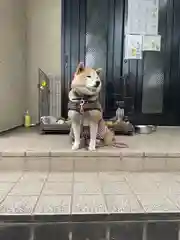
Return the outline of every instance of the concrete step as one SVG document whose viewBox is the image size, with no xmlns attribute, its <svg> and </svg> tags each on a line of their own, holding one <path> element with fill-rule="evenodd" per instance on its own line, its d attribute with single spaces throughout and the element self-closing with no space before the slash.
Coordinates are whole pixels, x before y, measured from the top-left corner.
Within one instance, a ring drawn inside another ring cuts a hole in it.
<svg viewBox="0 0 180 240">
<path fill-rule="evenodd" d="M 179 235 L 180 203 L 180 172 L 163 173 L 159 172 L 155 173 L 106 172 L 46 172 L 8 172 L 0 171 L 0 240 L 9 239 L 38 240 L 45 240 L 72 239 L 79 240 L 90 239 L 94 240 L 101 239 L 156 240 L 177 240 Z"/>
<path fill-rule="evenodd" d="M 104 149 L 99 151 L 91 152 L 85 150 L 75 151 L 68 150 L 56 151 L 35 150 L 31 151 L 18 151 L 12 150 L 6 151 L 2 151 L 0 155 L 0 169 L 5 170 L 14 170 L 19 171 L 23 170 L 32 171 L 176 171 L 180 170 L 180 153 L 176 152 L 163 153 L 161 152 L 146 152 L 127 150 L 108 149 Z"/>
<path fill-rule="evenodd" d="M 0 215 L 15 215 L 32 216 L 37 217 L 43 215 L 60 215 L 61 221 L 67 221 L 66 217 L 70 215 L 108 215 L 120 213 L 123 214 L 133 214 L 176 213 L 180 213 L 180 172 L 168 173 L 141 173 L 119 172 L 49 172 L 45 173 L 39 172 L 0 172 Z M 90 219 L 96 221 L 94 217 Z M 109 221 L 114 219 L 109 218 Z"/>
<path fill-rule="evenodd" d="M 180 136 L 180 128 L 163 128 L 159 127 L 157 131 L 152 134 L 146 135 L 137 135 L 129 137 L 125 136 L 116 136 L 117 142 L 121 142 L 127 144 L 129 148 L 121 148 L 103 147 L 94 152 L 90 152 L 85 150 L 72 151 L 68 135 L 40 135 L 37 129 L 27 129 L 21 128 L 17 131 L 11 132 L 0 137 L 0 169 L 9 170 L 19 170 L 42 171 L 115 171 L 119 170 L 126 171 L 175 171 L 180 170 L 180 150 L 179 146 Z"/>
</svg>

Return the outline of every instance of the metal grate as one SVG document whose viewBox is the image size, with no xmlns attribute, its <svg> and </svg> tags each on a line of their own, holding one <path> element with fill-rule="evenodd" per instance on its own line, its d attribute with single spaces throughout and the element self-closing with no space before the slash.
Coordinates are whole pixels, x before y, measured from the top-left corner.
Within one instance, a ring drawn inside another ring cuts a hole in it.
<svg viewBox="0 0 180 240">
<path fill-rule="evenodd" d="M 50 95 L 50 111 L 49 115 L 57 118 L 61 117 L 61 81 L 59 76 L 56 76 L 48 75 L 50 82 L 50 87 L 49 91 Z"/>
<path fill-rule="evenodd" d="M 39 118 L 41 118 L 43 116 L 52 116 L 56 118 L 62 117 L 61 116 L 61 80 L 60 76 L 56 75 L 52 75 L 50 74 L 48 75 L 44 73 L 40 68 L 39 70 Z"/>
</svg>

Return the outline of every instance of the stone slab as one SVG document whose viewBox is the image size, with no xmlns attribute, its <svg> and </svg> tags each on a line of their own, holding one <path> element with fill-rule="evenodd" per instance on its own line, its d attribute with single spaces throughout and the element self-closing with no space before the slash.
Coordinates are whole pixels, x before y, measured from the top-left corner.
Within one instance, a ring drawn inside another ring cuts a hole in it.
<svg viewBox="0 0 180 240">
<path fill-rule="evenodd" d="M 36 181 L 37 182 L 33 181 L 26 182 L 22 181 L 24 182 L 19 182 L 17 183 L 9 194 L 10 195 L 28 196 L 36 196 L 40 195 L 41 192 L 43 188 L 44 184 L 44 182 Z"/>
<path fill-rule="evenodd" d="M 34 214 L 58 214 L 65 215 L 70 214 L 71 200 L 71 196 L 60 195 L 44 196 L 42 195 L 40 198 L 34 211 Z"/>
<path fill-rule="evenodd" d="M 143 213 L 144 211 L 144 210 L 138 201 L 136 197 L 132 194 L 128 195 L 108 195 L 106 196 L 106 200 L 107 204 L 108 212 L 115 213 L 138 213 L 136 212 Z"/>
<path fill-rule="evenodd" d="M 36 172 L 17 172 L 11 173 L 12 177 L 7 182 L 10 172 L 4 172 L 0 178 L 0 214 L 31 214 L 32 212 L 37 215 L 48 214 L 60 214 L 64 215 L 72 213 L 81 215 L 84 214 L 129 213 L 163 213 L 180 212 L 180 172 L 163 173 L 159 172 L 154 173 L 136 172 L 125 172 L 118 171 L 114 172 L 90 172 L 86 173 L 78 172 L 73 173 L 65 172 L 60 174 Z M 62 176 L 66 176 L 64 180 Z M 85 177 L 87 173 L 87 180 Z"/>
<path fill-rule="evenodd" d="M 103 196 L 99 194 L 100 195 L 75 195 L 73 199 L 72 208 L 72 214 L 96 214 L 107 213 L 107 209 Z"/>
<path fill-rule="evenodd" d="M 162 194 L 142 194 L 137 196 L 139 201 L 140 201 L 145 211 L 146 212 L 150 213 L 155 212 L 159 213 L 162 212 L 176 212 L 180 211 L 176 205 L 165 196 Z"/>
<path fill-rule="evenodd" d="M 21 171 L 26 170 L 24 171 L 58 172 L 69 172 L 73 171 L 82 172 L 94 172 L 99 171 L 99 172 L 122 171 L 129 171 L 134 172 L 145 171 L 143 172 L 150 171 L 175 171 L 180 170 L 180 158 L 160 157 L 127 157 L 120 158 L 115 156 L 113 157 L 72 157 L 44 157 L 4 157 L 0 158 L 0 171 Z"/>
<path fill-rule="evenodd" d="M 101 194 L 101 186 L 99 182 L 93 181 L 95 182 L 84 182 L 76 183 L 75 181 L 73 191 L 74 195 L 94 195 Z"/>
<path fill-rule="evenodd" d="M 0 209 L 0 214 L 16 214 L 14 215 L 21 214 L 19 215 L 26 214 L 30 214 L 32 213 L 38 198 L 37 196 L 8 196 L 2 204 L 1 202 Z"/>
<path fill-rule="evenodd" d="M 41 194 L 44 195 L 71 195 L 72 193 L 72 183 L 58 182 L 46 182 L 43 189 Z"/>
<path fill-rule="evenodd" d="M 50 172 L 50 175 L 49 173 L 47 181 L 50 182 L 72 182 L 73 180 L 73 172 Z"/>
</svg>

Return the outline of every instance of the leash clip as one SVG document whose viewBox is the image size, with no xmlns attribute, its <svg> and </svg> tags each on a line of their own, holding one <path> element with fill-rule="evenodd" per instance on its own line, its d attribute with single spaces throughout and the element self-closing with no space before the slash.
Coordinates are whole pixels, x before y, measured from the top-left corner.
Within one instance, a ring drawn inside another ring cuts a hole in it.
<svg viewBox="0 0 180 240">
<path fill-rule="evenodd" d="M 83 113 L 84 111 L 83 107 L 85 103 L 85 100 L 81 99 L 80 104 L 80 113 Z"/>
</svg>

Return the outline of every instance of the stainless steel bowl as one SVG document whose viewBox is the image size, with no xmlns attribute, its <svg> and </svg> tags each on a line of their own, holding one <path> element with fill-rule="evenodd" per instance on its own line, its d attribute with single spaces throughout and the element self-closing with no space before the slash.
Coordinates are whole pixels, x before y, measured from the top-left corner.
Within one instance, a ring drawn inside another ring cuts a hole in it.
<svg viewBox="0 0 180 240">
<path fill-rule="evenodd" d="M 155 131 L 156 131 L 157 127 L 153 125 L 137 125 L 135 128 L 136 133 L 143 134 L 149 134 Z"/>
</svg>

